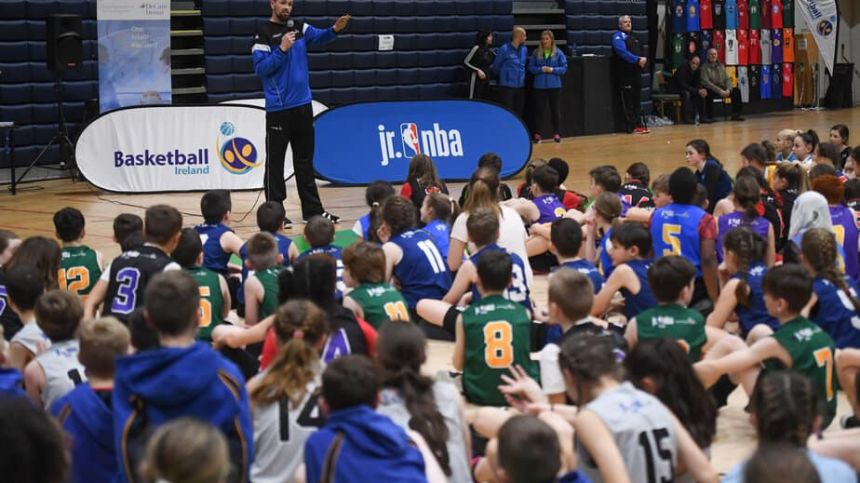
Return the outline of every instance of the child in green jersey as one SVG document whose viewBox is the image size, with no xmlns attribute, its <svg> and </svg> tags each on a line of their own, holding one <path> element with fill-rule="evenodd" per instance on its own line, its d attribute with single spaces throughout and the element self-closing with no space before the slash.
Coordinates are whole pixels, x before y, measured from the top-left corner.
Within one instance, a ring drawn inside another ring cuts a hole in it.
<svg viewBox="0 0 860 483">
<path fill-rule="evenodd" d="M 742 345 L 723 357 L 707 359 L 696 364 L 696 370 L 706 387 L 712 385 L 722 373 L 733 375 L 744 387 L 748 395 L 752 393 L 763 362 L 768 369 L 783 367 L 800 373 L 811 379 L 825 406 L 823 429 L 829 425 L 836 412 L 836 376 L 834 364 L 835 343 L 831 337 L 819 327 L 800 314 L 812 296 L 812 279 L 800 265 L 781 265 L 768 271 L 763 280 L 764 300 L 769 313 L 779 321 L 780 327 L 769 336 L 759 337 L 749 348 Z M 770 330 L 766 325 L 759 325 L 755 329 L 763 333 Z M 726 337 L 727 342 L 734 339 Z"/>
<path fill-rule="evenodd" d="M 343 305 L 352 310 L 356 317 L 364 319 L 378 329 L 387 321 L 392 320 L 409 321 L 410 319 L 405 300 L 397 289 L 385 282 L 385 254 L 380 246 L 370 242 L 358 241 L 345 249 L 342 254 L 344 266 L 343 278 L 347 287 L 352 289 L 344 296 Z"/>
<path fill-rule="evenodd" d="M 56 212 L 53 217 L 56 235 L 62 242 L 61 266 L 58 275 L 59 288 L 81 296 L 89 294 L 101 275 L 104 266 L 102 254 L 82 243 L 86 233 L 84 216 L 78 209 L 67 207 Z"/>
<path fill-rule="evenodd" d="M 255 272 L 249 276 L 244 285 L 245 307 L 245 326 L 251 326 L 275 312 L 278 305 L 278 276 L 284 269 L 282 255 L 278 254 L 277 244 L 272 234 L 260 232 L 254 235 L 247 241 L 248 253 L 246 267 Z"/>
<path fill-rule="evenodd" d="M 507 369 L 516 364 L 523 367 L 531 376 L 536 378 L 538 371 L 529 354 L 531 321 L 527 311 L 521 304 L 505 299 L 502 294 L 511 282 L 513 262 L 510 255 L 503 251 L 489 251 L 480 256 L 477 263 L 478 289 L 481 296 L 480 301 L 471 305 L 457 317 L 453 366 L 463 372 L 463 389 L 470 402 L 479 405 L 503 406 L 507 403 L 498 388 Z"/>
<path fill-rule="evenodd" d="M 203 247 L 200 237 L 194 229 L 185 227 L 182 231 L 178 245 L 172 254 L 173 259 L 198 283 L 200 296 L 200 321 L 197 339 L 202 341 L 211 342 L 211 334 L 213 329 L 224 322 L 229 313 L 231 305 L 230 291 L 227 282 L 222 275 L 203 267 Z"/>
</svg>

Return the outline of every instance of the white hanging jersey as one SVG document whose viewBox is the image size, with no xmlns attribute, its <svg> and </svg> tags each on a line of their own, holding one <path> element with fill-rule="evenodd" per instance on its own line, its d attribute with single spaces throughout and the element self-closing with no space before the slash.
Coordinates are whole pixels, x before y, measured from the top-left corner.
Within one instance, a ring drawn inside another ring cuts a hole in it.
<svg viewBox="0 0 860 483">
<path fill-rule="evenodd" d="M 772 58 L 771 54 L 772 48 L 771 32 L 767 29 L 761 29 L 761 65 L 770 65 L 772 62 Z"/>
<path fill-rule="evenodd" d="M 726 30 L 725 51 L 726 58 L 725 65 L 738 65 L 738 49 L 737 30 Z"/>
<path fill-rule="evenodd" d="M 305 395 L 297 406 L 293 407 L 289 398 L 285 396 L 280 400 L 266 406 L 252 408 L 255 456 L 251 468 L 251 481 L 258 483 L 292 482 L 296 469 L 304 460 L 303 450 L 306 441 L 325 421 L 318 405 L 321 372 L 322 368 L 317 367 L 315 380 L 307 383 Z"/>
<path fill-rule="evenodd" d="M 632 482 L 637 483 L 644 483 L 674 480 L 678 451 L 674 424 L 671 414 L 659 400 L 649 394 L 637 389 L 630 382 L 624 382 L 617 388 L 604 393 L 584 407 L 599 416 L 613 436 Z M 593 460 L 581 443 L 577 447 L 580 468 L 592 482 L 602 482 L 600 474 Z"/>
<path fill-rule="evenodd" d="M 749 83 L 748 68 L 745 66 L 739 66 L 738 69 L 738 86 L 740 90 L 742 102 L 747 104 L 749 101 L 750 88 Z"/>
<path fill-rule="evenodd" d="M 35 360 L 42 368 L 45 374 L 45 385 L 42 391 L 42 400 L 45 408 L 50 409 L 54 402 L 64 396 L 78 385 L 86 381 L 85 369 L 78 360 L 79 348 L 79 340 L 69 340 L 53 344 L 48 350 L 37 356 Z"/>
</svg>

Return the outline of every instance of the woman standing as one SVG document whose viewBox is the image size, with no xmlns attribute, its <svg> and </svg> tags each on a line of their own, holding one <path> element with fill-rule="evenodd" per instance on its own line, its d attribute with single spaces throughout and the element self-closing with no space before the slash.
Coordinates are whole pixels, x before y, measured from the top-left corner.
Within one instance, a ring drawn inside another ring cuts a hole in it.
<svg viewBox="0 0 860 483">
<path fill-rule="evenodd" d="M 475 44 L 465 58 L 464 63 L 467 68 L 471 70 L 469 97 L 471 99 L 483 99 L 488 100 L 491 98 L 489 74 L 495 57 L 495 53 L 492 49 L 493 35 L 491 31 L 481 30 L 477 35 Z"/>
<path fill-rule="evenodd" d="M 546 30 L 541 33 L 540 45 L 529 58 L 528 69 L 534 76 L 534 107 L 535 111 L 534 125 L 535 129 L 534 138 L 535 143 L 540 143 L 541 137 L 539 127 L 543 109 L 549 102 L 550 116 L 553 132 L 553 140 L 558 143 L 561 139 L 559 131 L 561 117 L 560 108 L 560 102 L 562 79 L 567 70 L 567 62 L 565 54 L 556 47 L 553 31 Z"/>
</svg>

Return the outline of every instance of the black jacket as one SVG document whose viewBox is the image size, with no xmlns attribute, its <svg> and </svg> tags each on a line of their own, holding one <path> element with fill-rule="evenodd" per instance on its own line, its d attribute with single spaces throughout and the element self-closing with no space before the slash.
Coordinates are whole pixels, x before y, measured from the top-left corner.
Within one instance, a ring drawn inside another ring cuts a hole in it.
<svg viewBox="0 0 860 483">
<path fill-rule="evenodd" d="M 696 95 L 701 85 L 699 68 L 693 71 L 690 66 L 689 62 L 683 62 L 678 68 L 672 78 L 671 87 L 674 92 L 680 93 L 685 91 L 690 93 L 692 95 Z"/>
</svg>

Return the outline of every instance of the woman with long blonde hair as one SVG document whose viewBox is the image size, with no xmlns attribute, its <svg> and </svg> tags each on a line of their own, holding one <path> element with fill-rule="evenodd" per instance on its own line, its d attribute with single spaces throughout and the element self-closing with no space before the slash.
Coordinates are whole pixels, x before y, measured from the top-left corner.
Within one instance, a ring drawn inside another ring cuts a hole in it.
<svg viewBox="0 0 860 483">
<path fill-rule="evenodd" d="M 560 105 L 562 79 L 566 72 L 568 67 L 565 54 L 557 48 L 553 32 L 545 29 L 541 34 L 540 45 L 535 49 L 528 62 L 528 69 L 534 75 L 533 96 L 535 117 L 534 124 L 535 128 L 534 139 L 535 143 L 540 143 L 541 135 L 539 131 L 544 109 L 547 103 L 549 104 L 551 126 L 553 130 L 553 140 L 557 143 L 561 141 L 560 130 L 560 122 L 561 118 Z"/>
</svg>

